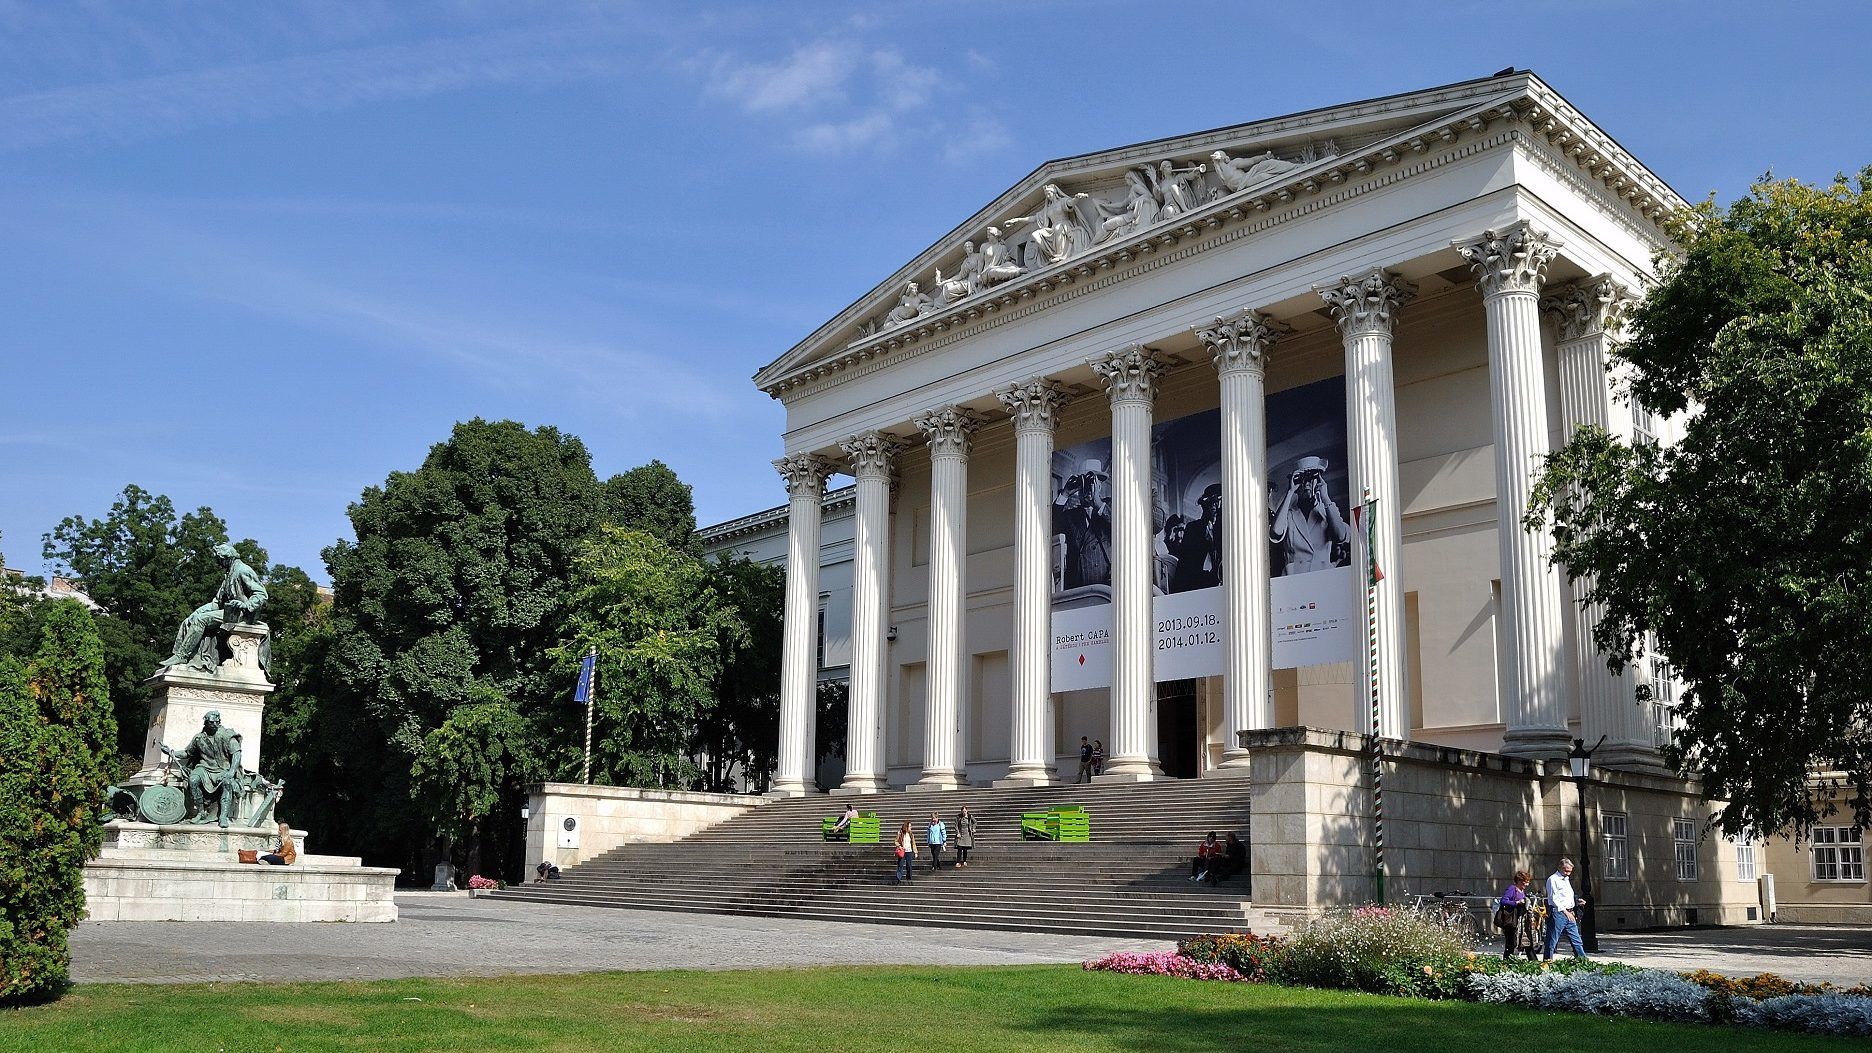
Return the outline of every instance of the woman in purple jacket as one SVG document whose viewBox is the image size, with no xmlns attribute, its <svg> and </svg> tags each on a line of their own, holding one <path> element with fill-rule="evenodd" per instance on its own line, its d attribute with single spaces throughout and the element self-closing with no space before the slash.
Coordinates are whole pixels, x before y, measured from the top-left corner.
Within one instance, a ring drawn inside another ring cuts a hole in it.
<svg viewBox="0 0 1872 1053">
<path fill-rule="evenodd" d="M 1525 870 L 1516 870 L 1511 882 L 1500 896 L 1498 922 L 1504 936 L 1503 958 L 1513 958 L 1517 949 L 1524 949 L 1530 960 L 1536 958 L 1536 948 L 1528 923 L 1531 904 L 1527 892 L 1533 876 Z"/>
</svg>

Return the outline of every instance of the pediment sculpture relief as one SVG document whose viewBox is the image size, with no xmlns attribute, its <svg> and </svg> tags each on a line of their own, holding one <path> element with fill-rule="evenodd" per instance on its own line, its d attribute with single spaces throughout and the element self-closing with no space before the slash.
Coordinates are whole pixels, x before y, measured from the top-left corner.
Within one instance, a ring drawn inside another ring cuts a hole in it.
<svg viewBox="0 0 1872 1053">
<path fill-rule="evenodd" d="M 858 326 L 856 335 L 861 339 L 892 329 L 977 295 L 1025 273 L 1062 263 L 1088 252 L 1099 245 L 1127 238 L 1174 220 L 1225 197 L 1261 187 L 1311 162 L 1338 156 L 1338 147 L 1329 141 L 1321 145 L 1307 144 L 1296 158 L 1279 157 L 1273 151 L 1233 158 L 1225 151 L 1213 151 L 1206 161 L 1186 163 L 1170 157 L 1125 170 L 1122 195 L 1111 198 L 1087 192 L 1071 192 L 1055 182 L 1044 184 L 1039 205 L 1028 215 L 1010 217 L 986 228 L 979 240 L 965 240 L 962 256 L 950 274 L 937 267 L 926 291 L 922 281 L 907 281 L 900 290 L 898 305 Z M 1009 242 L 1003 231 L 1016 235 Z"/>
</svg>

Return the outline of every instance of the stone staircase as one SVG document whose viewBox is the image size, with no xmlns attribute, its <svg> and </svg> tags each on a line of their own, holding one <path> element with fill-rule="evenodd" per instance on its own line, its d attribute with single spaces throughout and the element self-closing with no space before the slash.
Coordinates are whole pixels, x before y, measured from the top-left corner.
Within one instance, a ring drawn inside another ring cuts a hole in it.
<svg viewBox="0 0 1872 1053">
<path fill-rule="evenodd" d="M 773 801 L 676 842 L 626 846 L 567 870 L 559 881 L 518 886 L 494 894 L 496 898 L 703 913 L 793 917 L 910 925 L 1176 939 L 1200 932 L 1245 929 L 1253 916 L 1246 873 L 1215 888 L 1188 882 L 1188 859 L 1207 832 L 1248 834 L 1249 789 L 1244 779 L 1031 788 L 972 788 L 930 793 L 897 791 L 855 798 L 820 796 Z M 930 811 L 950 821 L 965 803 L 977 817 L 979 827 L 969 867 L 929 873 L 924 855 L 913 883 L 894 886 L 891 840 L 901 822 L 912 820 L 920 845 Z M 1022 841 L 1019 814 L 1060 805 L 1082 805 L 1091 815 L 1092 842 L 1079 844 Z M 826 844 L 819 839 L 820 818 L 839 813 L 848 799 L 880 816 L 884 844 Z"/>
</svg>

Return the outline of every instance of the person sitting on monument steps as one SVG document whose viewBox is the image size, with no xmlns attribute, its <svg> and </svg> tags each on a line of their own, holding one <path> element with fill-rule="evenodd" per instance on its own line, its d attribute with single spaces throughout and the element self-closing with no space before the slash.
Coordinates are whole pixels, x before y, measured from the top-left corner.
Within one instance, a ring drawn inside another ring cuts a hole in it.
<svg viewBox="0 0 1872 1053">
<path fill-rule="evenodd" d="M 860 816 L 855 804 L 849 802 L 831 832 L 829 839 L 836 841 L 841 840 L 850 841 L 850 824 Z"/>
<path fill-rule="evenodd" d="M 1203 880 L 1211 867 L 1219 862 L 1222 850 L 1216 831 L 1211 830 L 1205 840 L 1199 844 L 1197 854 L 1192 860 L 1190 881 L 1195 882 Z"/>
<path fill-rule="evenodd" d="M 1211 860 L 1204 876 L 1209 885 L 1214 886 L 1221 880 L 1225 880 L 1244 871 L 1247 865 L 1247 845 L 1232 831 L 1227 834 L 1219 855 Z"/>
<path fill-rule="evenodd" d="M 180 753 L 165 745 L 161 747 L 163 753 L 177 761 L 187 782 L 187 792 L 191 809 L 190 823 L 203 824 L 212 821 L 207 811 L 210 796 L 216 800 L 218 824 L 227 829 L 235 815 L 236 805 L 245 782 L 241 767 L 241 738 L 238 732 L 224 726 L 219 711 L 211 711 L 204 715 L 203 728 Z"/>
<path fill-rule="evenodd" d="M 214 554 L 226 568 L 226 573 L 213 599 L 187 616 L 178 629 L 172 654 L 160 664 L 159 670 L 179 666 L 211 673 L 218 669 L 220 661 L 218 628 L 229 623 L 253 624 L 258 622 L 257 613 L 267 600 L 267 591 L 261 578 L 239 555 L 233 545 L 224 542 L 215 547 Z M 261 644 L 260 663 L 264 671 L 270 666 L 270 640 Z"/>
<path fill-rule="evenodd" d="M 261 862 L 272 865 L 290 865 L 296 862 L 297 856 L 296 846 L 289 824 L 281 821 L 278 825 L 279 846 L 275 852 L 263 854 L 259 858 Z"/>
</svg>

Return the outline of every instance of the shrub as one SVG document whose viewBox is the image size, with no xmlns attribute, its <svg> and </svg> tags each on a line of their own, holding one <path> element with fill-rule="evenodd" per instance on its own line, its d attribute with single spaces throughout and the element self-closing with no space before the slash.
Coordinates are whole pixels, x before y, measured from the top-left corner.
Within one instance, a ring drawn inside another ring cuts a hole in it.
<svg viewBox="0 0 1872 1053">
<path fill-rule="evenodd" d="M 1284 949 L 1284 941 L 1277 937 L 1259 936 L 1252 933 L 1202 934 L 1180 942 L 1177 953 L 1198 962 L 1226 964 L 1252 982 L 1267 982 L 1280 980 L 1280 959 Z"/>
<path fill-rule="evenodd" d="M 66 934 L 84 915 L 83 864 L 101 850 L 102 828 L 99 816 L 105 789 L 115 772 L 116 727 L 104 672 L 103 651 L 90 614 L 73 600 L 51 604 L 42 623 L 39 651 L 28 666 L 9 656 L 0 656 L 0 1004 L 56 997 L 66 986 L 70 958 Z"/>
<path fill-rule="evenodd" d="M 1464 978 L 1480 966 L 1468 941 L 1431 912 L 1402 908 L 1368 906 L 1349 911 L 1334 912 L 1301 927 L 1284 943 L 1277 966 L 1284 982 L 1368 992 L 1438 998 L 1459 996 Z"/>
<path fill-rule="evenodd" d="M 1751 1026 L 1847 1036 L 1872 1036 L 1872 998 L 1840 993 L 1790 994 L 1757 1001 L 1742 999 L 1730 1004 L 1735 1022 Z"/>
<path fill-rule="evenodd" d="M 1143 953 L 1117 952 L 1096 960 L 1083 962 L 1082 969 L 1097 971 L 1110 971 L 1133 975 L 1154 975 L 1189 979 L 1240 982 L 1248 979 L 1228 965 L 1217 962 L 1201 962 L 1177 953 Z"/>
<path fill-rule="evenodd" d="M 1719 995 L 1755 999 L 1773 998 L 1793 994 L 1816 994 L 1834 989 L 1831 984 L 1813 984 L 1789 980 L 1772 973 L 1762 973 L 1752 977 L 1731 977 L 1705 969 L 1680 974 L 1686 979 Z"/>
<path fill-rule="evenodd" d="M 1709 1022 L 1711 994 L 1701 986 L 1672 973 L 1644 969 L 1602 970 L 1580 968 L 1570 971 L 1551 969 L 1537 973 L 1507 972 L 1492 975 L 1474 974 L 1466 979 L 1467 994 L 1479 1001 L 1606 1015 L 1677 1021 Z"/>
</svg>

